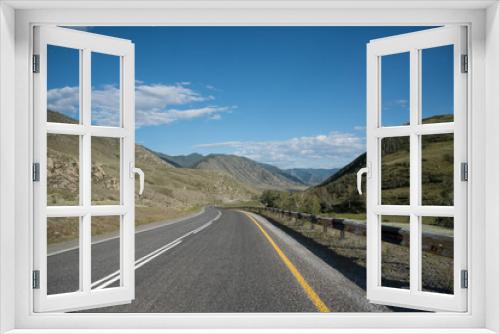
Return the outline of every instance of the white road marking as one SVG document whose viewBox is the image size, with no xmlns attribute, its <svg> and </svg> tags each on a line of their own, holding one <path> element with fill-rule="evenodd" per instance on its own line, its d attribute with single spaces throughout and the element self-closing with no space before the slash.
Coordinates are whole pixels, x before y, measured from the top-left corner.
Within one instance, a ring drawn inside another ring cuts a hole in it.
<svg viewBox="0 0 500 334">
<path fill-rule="evenodd" d="M 140 229 L 136 230 L 135 234 L 138 234 L 167 226 L 173 225 L 190 219 L 195 218 L 201 215 L 207 210 L 205 206 L 201 211 L 195 214 L 186 217 L 182 217 L 177 219 L 156 225 L 151 227 L 147 227 Z M 67 248 L 60 250 L 51 252 L 46 255 L 51 256 L 60 254 L 69 251 L 74 250 L 79 248 L 79 246 L 75 246 Z M 92 245 L 98 244 L 118 238 L 119 238 L 119 234 L 105 238 L 91 242 Z"/>
<path fill-rule="evenodd" d="M 135 261 L 135 265 L 134 269 L 136 270 L 152 260 L 157 257 L 169 250 L 182 243 L 183 239 L 192 234 L 196 234 L 209 226 L 214 222 L 219 219 L 222 214 L 219 210 L 217 216 L 208 222 L 201 226 L 189 232 L 169 243 L 144 256 L 139 259 Z M 120 269 L 96 281 L 91 284 L 91 288 L 96 289 L 102 289 L 112 284 L 120 279 Z"/>
<path fill-rule="evenodd" d="M 145 259 L 142 258 L 136 262 L 134 269 L 136 270 L 152 260 L 158 256 L 180 244 L 183 241 L 179 240 L 179 241 L 171 243 L 167 245 L 163 246 L 159 252 L 155 251 L 155 254 L 151 256 L 148 254 Z M 120 279 L 120 272 L 119 270 L 111 274 L 100 280 L 92 283 L 91 287 L 95 289 L 101 289 L 105 288 Z M 104 281 L 104 283 L 94 288 L 94 286 Z M 142 263 L 138 261 L 143 260 Z M 109 279 L 107 281 L 104 279 Z"/>
</svg>

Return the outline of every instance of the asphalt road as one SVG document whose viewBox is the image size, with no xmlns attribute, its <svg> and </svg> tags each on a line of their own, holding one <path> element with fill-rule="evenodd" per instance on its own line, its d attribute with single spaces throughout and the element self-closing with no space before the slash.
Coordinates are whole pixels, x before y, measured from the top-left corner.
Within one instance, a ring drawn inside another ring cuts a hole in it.
<svg viewBox="0 0 500 334">
<path fill-rule="evenodd" d="M 234 210 L 207 208 L 203 213 L 187 219 L 153 226 L 136 234 L 136 298 L 131 304 L 95 309 L 91 312 L 314 312 L 322 311 L 339 312 L 382 312 L 391 310 L 383 306 L 370 304 L 366 299 L 364 290 L 336 270 L 330 261 L 326 262 L 288 234 L 261 217 Z M 118 276 L 112 274 L 118 269 L 119 252 L 117 238 L 103 238 L 92 245 L 92 279 L 95 288 L 106 288 L 118 285 Z M 49 293 L 76 290 L 78 280 L 78 265 L 73 265 L 75 270 L 68 270 L 68 263 L 77 263 L 78 249 L 69 250 L 59 249 L 48 257 L 49 275 Z"/>
</svg>

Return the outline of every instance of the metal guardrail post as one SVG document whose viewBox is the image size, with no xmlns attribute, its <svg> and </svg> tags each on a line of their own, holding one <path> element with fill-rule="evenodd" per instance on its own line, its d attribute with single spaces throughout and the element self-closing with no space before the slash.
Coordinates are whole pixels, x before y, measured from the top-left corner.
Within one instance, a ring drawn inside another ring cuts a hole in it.
<svg viewBox="0 0 500 334">
<path fill-rule="evenodd" d="M 342 227 L 342 229 L 340 229 L 340 232 L 339 237 L 341 240 L 345 239 L 345 231 Z"/>
</svg>

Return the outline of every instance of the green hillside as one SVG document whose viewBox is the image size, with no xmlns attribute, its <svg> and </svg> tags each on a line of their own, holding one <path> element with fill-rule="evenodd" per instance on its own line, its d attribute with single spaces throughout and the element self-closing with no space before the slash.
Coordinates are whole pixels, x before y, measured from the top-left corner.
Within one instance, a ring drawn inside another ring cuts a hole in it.
<svg viewBox="0 0 500 334">
<path fill-rule="evenodd" d="M 366 166 L 366 153 L 364 153 L 342 168 L 336 173 L 319 185 L 308 189 L 306 193 L 314 195 L 320 198 L 321 208 L 322 212 L 329 212 L 331 211 L 357 213 L 365 211 L 365 196 L 360 196 L 357 191 L 356 186 L 356 174 L 358 170 Z"/>
<path fill-rule="evenodd" d="M 300 209 L 300 205 L 306 202 L 305 198 L 310 197 L 309 202 L 319 201 L 320 209 L 316 210 L 322 213 L 341 213 L 348 215 L 362 214 L 366 213 L 365 196 L 358 195 L 356 187 L 356 174 L 359 169 L 366 166 L 366 154 L 364 153 L 342 168 L 322 183 L 308 189 L 301 193 L 278 193 L 272 194 L 268 192 L 263 195 L 263 203 L 270 205 L 274 205 L 293 210 Z M 442 135 L 427 135 L 422 137 L 422 205 L 452 205 L 453 201 L 453 134 L 446 134 Z M 409 204 L 409 138 L 396 137 L 382 139 L 382 183 L 382 204 Z M 452 121 L 452 116 L 440 115 L 423 120 L 427 123 Z"/>
</svg>

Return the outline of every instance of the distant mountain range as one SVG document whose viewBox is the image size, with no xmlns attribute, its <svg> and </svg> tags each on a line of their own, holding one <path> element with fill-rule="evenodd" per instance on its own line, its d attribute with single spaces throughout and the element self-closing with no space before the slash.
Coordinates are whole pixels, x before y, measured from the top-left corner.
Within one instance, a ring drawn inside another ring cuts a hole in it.
<svg viewBox="0 0 500 334">
<path fill-rule="evenodd" d="M 292 169 L 285 169 L 284 171 L 300 180 L 303 183 L 310 186 L 313 186 L 321 183 L 333 175 L 339 170 L 338 168 L 326 169 L 304 168 L 294 168 Z"/>
<path fill-rule="evenodd" d="M 258 162 L 242 156 L 221 154 L 212 154 L 205 156 L 198 153 L 194 153 L 187 155 L 179 155 L 173 156 L 158 152 L 153 152 L 165 161 L 178 168 L 188 168 L 218 170 L 223 171 L 231 175 L 240 181 L 250 185 L 259 189 L 273 189 L 292 190 L 303 189 L 309 186 L 317 185 L 335 173 L 339 169 L 323 169 L 305 168 L 281 169 L 272 165 Z"/>
<path fill-rule="evenodd" d="M 187 155 L 179 155 L 175 156 L 169 155 L 159 152 L 153 152 L 155 153 L 161 158 L 166 161 L 178 168 L 192 168 L 200 161 L 204 158 L 204 156 L 198 153 L 194 153 Z"/>
<path fill-rule="evenodd" d="M 233 155 L 212 154 L 205 157 L 196 164 L 194 168 L 198 169 L 215 170 L 222 171 L 232 176 L 236 179 L 257 189 L 270 189 L 293 190 L 303 190 L 307 186 L 298 179 L 291 175 L 274 166 L 260 163 L 244 157 Z"/>
</svg>

